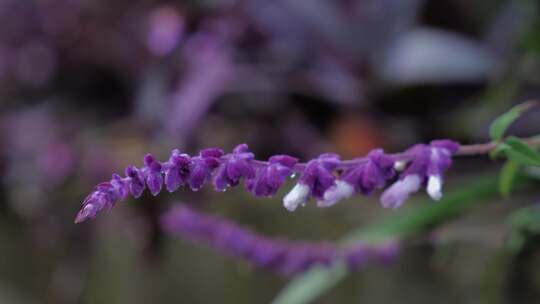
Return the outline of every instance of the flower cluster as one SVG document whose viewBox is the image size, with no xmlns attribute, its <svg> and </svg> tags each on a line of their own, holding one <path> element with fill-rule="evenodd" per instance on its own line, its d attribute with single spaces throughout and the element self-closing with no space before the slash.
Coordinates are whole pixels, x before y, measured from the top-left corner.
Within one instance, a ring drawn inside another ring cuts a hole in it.
<svg viewBox="0 0 540 304">
<path fill-rule="evenodd" d="M 399 250 L 398 244 L 394 241 L 373 245 L 359 243 L 345 248 L 341 248 L 329 243 L 318 243 L 294 242 L 282 239 L 270 239 L 247 230 L 228 220 L 220 217 L 205 214 L 185 206 L 177 206 L 164 215 L 161 222 L 163 230 L 172 234 L 179 235 L 190 240 L 205 243 L 230 256 L 246 260 L 257 267 L 266 269 L 284 275 L 293 275 L 304 271 L 314 265 L 330 266 L 337 261 L 344 261 L 350 270 L 355 270 L 371 262 L 388 263 L 395 258 Z"/>
<path fill-rule="evenodd" d="M 310 198 L 315 198 L 319 207 L 328 207 L 357 193 L 368 195 L 378 189 L 384 188 L 387 183 L 396 176 L 398 171 L 403 171 L 398 178 L 381 196 L 381 202 L 384 207 L 400 207 L 412 192 L 418 191 L 422 185 L 427 185 L 427 192 L 435 200 L 440 200 L 443 179 L 442 174 L 451 166 L 452 156 L 458 151 L 459 145 L 451 140 L 434 140 L 429 145 L 418 144 L 402 153 L 387 154 L 381 149 L 372 150 L 366 157 L 343 161 L 335 154 L 326 153 L 306 163 L 299 163 L 296 158 L 286 155 L 277 155 L 270 157 L 268 161 L 257 161 L 246 144 L 240 144 L 226 155 L 222 149 L 214 148 L 204 149 L 194 157 L 174 149 L 168 161 L 160 162 L 149 154 L 145 156 L 143 168 L 129 166 L 125 171 L 125 178 L 115 173 L 110 181 L 99 184 L 84 200 L 82 208 L 77 215 L 75 221 L 77 223 L 93 218 L 102 210 L 112 208 L 117 201 L 125 199 L 130 194 L 136 198 L 140 197 L 146 187 L 153 196 L 159 194 L 164 186 L 171 193 L 184 185 L 194 191 L 200 190 L 210 180 L 217 191 L 224 191 L 229 187 L 238 186 L 243 180 L 247 190 L 257 197 L 266 197 L 274 195 L 290 175 L 300 174 L 298 182 L 283 200 L 284 207 L 291 212 L 299 206 L 305 205 Z"/>
</svg>

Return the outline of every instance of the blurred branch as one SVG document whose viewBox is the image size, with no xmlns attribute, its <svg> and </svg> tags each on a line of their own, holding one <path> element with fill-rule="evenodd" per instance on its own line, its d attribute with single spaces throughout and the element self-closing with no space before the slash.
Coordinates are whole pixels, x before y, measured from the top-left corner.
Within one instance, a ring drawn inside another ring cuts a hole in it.
<svg viewBox="0 0 540 304">
<path fill-rule="evenodd" d="M 496 142 L 487 142 L 489 143 L 478 144 L 466 145 L 462 145 L 456 154 L 457 156 L 476 155 L 483 154 L 487 154 L 495 148 L 497 147 L 498 143 Z M 526 144 L 533 147 L 540 146 L 540 136 L 535 136 L 533 137 L 521 139 Z"/>
</svg>

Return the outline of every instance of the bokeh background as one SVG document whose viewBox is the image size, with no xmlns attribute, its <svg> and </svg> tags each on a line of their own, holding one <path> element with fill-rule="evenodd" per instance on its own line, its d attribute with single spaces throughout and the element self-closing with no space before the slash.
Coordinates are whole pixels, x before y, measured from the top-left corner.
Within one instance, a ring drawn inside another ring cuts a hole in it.
<svg viewBox="0 0 540 304">
<path fill-rule="evenodd" d="M 230 148 L 245 141 L 260 159 L 276 153 L 288 153 L 304 160 L 330 150 L 348 158 L 362 155 L 376 146 L 392 152 L 435 138 L 451 138 L 467 143 L 487 141 L 489 122 L 516 103 L 540 96 L 540 4 L 532 0 L 467 1 L 463 0 L 274 0 L 216 0 L 194 1 L 122 0 L 0 0 L 0 303 L 269 303 L 289 280 L 255 268 L 244 262 L 225 257 L 207 247 L 164 235 L 157 225 L 159 217 L 173 203 L 188 203 L 232 219 L 265 235 L 317 241 L 336 240 L 354 228 L 369 226 L 373 221 L 395 211 L 381 209 L 376 198 L 357 197 L 330 209 L 304 208 L 292 214 L 282 208 L 279 195 L 271 199 L 253 199 L 240 188 L 219 194 L 208 190 L 191 193 L 187 191 L 127 201 L 93 221 L 75 226 L 73 218 L 82 200 L 94 185 L 130 164 L 141 165 L 143 155 L 149 151 L 163 160 L 175 146 L 191 154 L 205 147 Z M 492 201 L 407 242 L 398 261 L 386 267 L 370 267 L 352 275 L 315 302 L 326 303 L 540 303 L 540 251 L 534 241 L 517 254 L 509 255 L 503 250 L 509 234 L 508 215 L 519 206 L 540 202 L 540 196 L 535 191 Z M 471 186 L 465 182 L 481 172 L 496 174 L 501 164 L 484 157 L 457 160 L 446 185 Z M 540 110 L 527 113 L 509 131 L 525 137 L 540 131 Z"/>
</svg>

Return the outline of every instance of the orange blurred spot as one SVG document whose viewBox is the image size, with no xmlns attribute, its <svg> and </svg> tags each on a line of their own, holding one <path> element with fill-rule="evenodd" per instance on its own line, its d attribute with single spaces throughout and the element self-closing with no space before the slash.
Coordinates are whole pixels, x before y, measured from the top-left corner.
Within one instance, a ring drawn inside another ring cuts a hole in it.
<svg viewBox="0 0 540 304">
<path fill-rule="evenodd" d="M 338 151 L 337 152 L 344 158 L 351 158 L 365 155 L 373 148 L 381 147 L 383 144 L 383 134 L 380 130 L 380 127 L 375 124 L 372 119 L 363 115 L 346 115 L 334 122 L 331 128 L 330 139 Z"/>
</svg>

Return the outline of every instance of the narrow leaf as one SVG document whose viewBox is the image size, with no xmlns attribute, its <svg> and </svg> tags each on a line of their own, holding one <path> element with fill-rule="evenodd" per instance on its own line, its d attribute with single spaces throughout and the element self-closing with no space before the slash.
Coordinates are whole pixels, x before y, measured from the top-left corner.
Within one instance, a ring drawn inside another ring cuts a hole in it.
<svg viewBox="0 0 540 304">
<path fill-rule="evenodd" d="M 534 106 L 538 105 L 538 101 L 529 101 L 524 103 L 523 103 L 516 106 L 511 109 L 497 118 L 493 121 L 490 127 L 490 136 L 493 141 L 500 141 L 508 127 L 523 113 Z"/>
<path fill-rule="evenodd" d="M 528 145 L 519 139 L 515 137 L 511 137 L 506 140 L 506 144 L 507 148 L 504 151 L 509 158 L 519 163 L 524 165 L 535 166 L 540 166 L 540 153 L 532 148 Z"/>
<path fill-rule="evenodd" d="M 284 291 L 280 293 L 272 303 L 275 304 L 286 304 L 309 303 L 317 299 L 320 295 L 334 287 L 340 281 L 345 278 L 347 274 L 347 270 L 344 262 L 339 262 L 329 267 L 316 266 L 301 275 L 296 277 L 289 283 Z"/>
<path fill-rule="evenodd" d="M 502 195 L 506 197 L 510 194 L 512 188 L 513 182 L 519 170 L 519 163 L 512 160 L 508 160 L 503 167 L 500 173 L 499 178 L 499 190 Z"/>
</svg>

